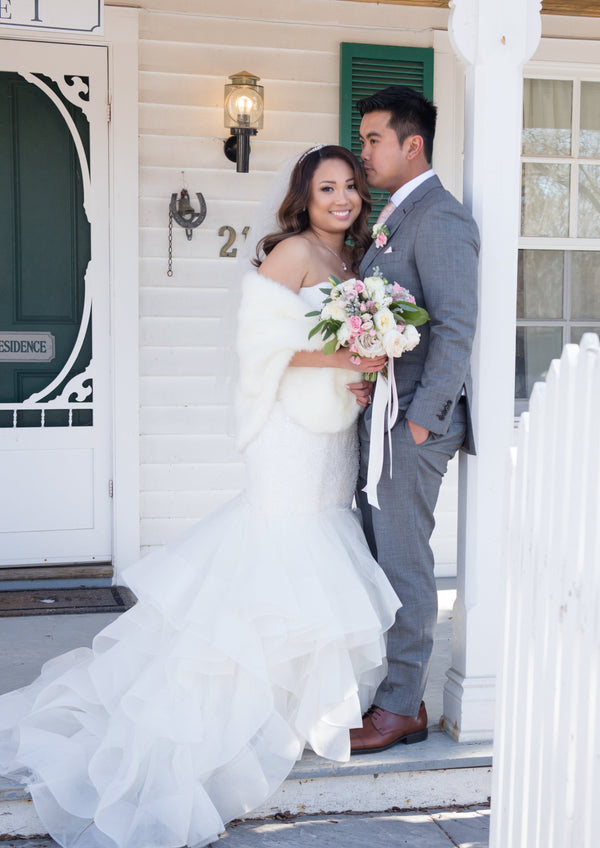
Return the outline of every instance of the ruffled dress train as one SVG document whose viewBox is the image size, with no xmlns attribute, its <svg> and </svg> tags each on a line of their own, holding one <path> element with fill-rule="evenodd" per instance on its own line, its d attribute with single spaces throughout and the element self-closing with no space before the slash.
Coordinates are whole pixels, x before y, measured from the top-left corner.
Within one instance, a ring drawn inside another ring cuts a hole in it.
<svg viewBox="0 0 600 848">
<path fill-rule="evenodd" d="M 384 675 L 385 635 L 400 604 L 384 575 L 372 558 L 350 504 L 356 477 L 358 451 L 355 427 L 333 434 L 312 433 L 292 421 L 277 402 L 265 427 L 247 449 L 247 484 L 244 492 L 163 549 L 146 556 L 122 575 L 139 602 L 98 634 L 91 649 L 77 649 L 48 662 L 33 685 L 0 697 L 0 771 L 26 782 L 43 825 L 59 844 L 79 848 L 166 848 L 205 846 L 216 839 L 230 820 L 248 813 L 267 799 L 284 780 L 307 743 L 322 757 L 343 761 L 349 757 L 349 728 L 361 724 L 361 713 Z"/>
</svg>

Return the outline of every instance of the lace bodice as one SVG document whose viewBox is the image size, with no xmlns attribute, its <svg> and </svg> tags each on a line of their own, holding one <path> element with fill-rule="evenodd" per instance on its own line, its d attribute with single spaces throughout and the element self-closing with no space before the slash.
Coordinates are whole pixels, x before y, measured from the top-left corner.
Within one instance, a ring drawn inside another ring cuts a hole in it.
<svg viewBox="0 0 600 848">
<path fill-rule="evenodd" d="M 267 512 L 292 515 L 316 513 L 334 507 L 350 507 L 358 471 L 358 443 L 355 425 L 344 431 L 332 434 L 311 433 L 287 417 L 280 403 L 276 403 L 268 422 L 259 435 L 248 447 L 246 453 L 246 494 L 252 504 Z"/>
</svg>

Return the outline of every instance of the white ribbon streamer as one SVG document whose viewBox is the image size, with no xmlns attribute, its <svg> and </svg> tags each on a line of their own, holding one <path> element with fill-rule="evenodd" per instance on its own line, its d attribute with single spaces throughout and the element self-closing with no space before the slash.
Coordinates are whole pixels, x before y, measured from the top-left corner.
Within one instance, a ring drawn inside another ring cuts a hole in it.
<svg viewBox="0 0 600 848">
<path fill-rule="evenodd" d="M 363 490 L 367 494 L 367 498 L 370 505 L 380 509 L 377 494 L 377 487 L 382 473 L 384 453 L 384 435 L 386 424 L 386 409 L 387 411 L 387 421 L 390 473 L 392 479 L 392 438 L 391 431 L 398 417 L 398 398 L 393 363 L 388 364 L 388 378 L 384 377 L 382 373 L 378 374 L 373 397 L 367 483 Z"/>
</svg>

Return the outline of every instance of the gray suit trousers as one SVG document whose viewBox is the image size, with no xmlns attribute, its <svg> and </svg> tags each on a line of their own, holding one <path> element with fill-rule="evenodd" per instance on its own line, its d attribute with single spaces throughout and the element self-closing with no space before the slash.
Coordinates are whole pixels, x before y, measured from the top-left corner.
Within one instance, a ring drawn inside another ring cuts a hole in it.
<svg viewBox="0 0 600 848">
<path fill-rule="evenodd" d="M 393 479 L 389 475 L 389 457 L 386 435 L 384 464 L 377 495 L 382 509 L 371 508 L 362 489 L 366 485 L 369 447 L 369 419 L 363 415 L 359 427 L 361 446 L 361 462 L 357 494 L 363 518 L 364 531 L 373 555 L 384 571 L 402 603 L 393 626 L 388 632 L 388 674 L 377 691 L 374 702 L 377 706 L 400 715 L 417 715 L 426 684 L 433 647 L 437 613 L 437 594 L 434 576 L 434 557 L 429 543 L 435 524 L 433 515 L 441 483 L 449 461 L 464 442 L 466 426 L 466 410 L 463 398 L 455 406 L 449 430 L 443 436 L 432 433 L 422 445 L 416 445 L 404 417 L 400 417 L 392 431 Z"/>
</svg>

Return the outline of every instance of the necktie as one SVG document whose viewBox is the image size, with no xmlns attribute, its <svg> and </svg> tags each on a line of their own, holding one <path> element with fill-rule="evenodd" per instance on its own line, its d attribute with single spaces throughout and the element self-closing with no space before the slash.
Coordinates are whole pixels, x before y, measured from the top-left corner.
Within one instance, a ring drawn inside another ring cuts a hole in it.
<svg viewBox="0 0 600 848">
<path fill-rule="evenodd" d="M 384 224 L 387 219 L 392 213 L 396 208 L 395 204 L 391 201 L 387 201 L 389 202 L 384 206 L 379 215 L 376 224 L 379 225 Z"/>
</svg>

